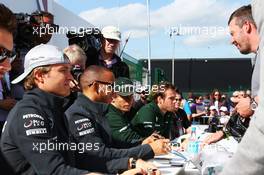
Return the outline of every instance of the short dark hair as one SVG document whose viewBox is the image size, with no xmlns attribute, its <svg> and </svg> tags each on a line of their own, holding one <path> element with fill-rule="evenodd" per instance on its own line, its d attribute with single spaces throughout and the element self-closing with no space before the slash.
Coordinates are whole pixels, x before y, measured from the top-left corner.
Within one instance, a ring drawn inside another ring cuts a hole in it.
<svg viewBox="0 0 264 175">
<path fill-rule="evenodd" d="M 16 18 L 12 11 L 4 5 L 5 4 L 0 3 L 0 28 L 2 28 L 6 30 L 11 33 L 14 33 L 16 29 L 17 25 Z"/>
<path fill-rule="evenodd" d="M 239 27 L 242 27 L 245 22 L 245 21 L 249 21 L 250 22 L 256 27 L 256 25 L 252 15 L 252 10 L 251 5 L 245 5 L 247 6 L 243 6 L 234 11 L 229 18 L 228 22 L 228 26 L 229 25 L 231 21 L 235 18 L 237 18 L 236 23 Z"/>
<path fill-rule="evenodd" d="M 104 76 L 105 74 L 103 73 L 107 72 L 111 72 L 111 73 L 113 72 L 109 69 L 105 67 L 96 65 L 92 65 L 88 67 L 84 70 L 84 71 L 80 77 L 80 85 L 82 89 L 85 89 L 90 84 L 96 80 L 100 80 L 100 81 L 104 80 Z"/>
<path fill-rule="evenodd" d="M 158 90 L 156 92 L 152 92 L 154 93 L 153 96 L 154 101 L 157 103 L 157 100 L 159 96 L 162 98 L 166 97 L 165 96 L 165 92 L 169 89 L 176 91 L 178 91 L 178 88 L 177 88 L 172 84 L 168 82 L 163 82 L 158 85 Z"/>
</svg>

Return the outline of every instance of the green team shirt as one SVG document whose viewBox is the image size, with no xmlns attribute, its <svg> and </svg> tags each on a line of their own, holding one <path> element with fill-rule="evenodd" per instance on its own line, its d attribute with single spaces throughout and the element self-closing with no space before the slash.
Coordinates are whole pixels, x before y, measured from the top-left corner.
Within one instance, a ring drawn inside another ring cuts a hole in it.
<svg viewBox="0 0 264 175">
<path fill-rule="evenodd" d="M 133 111 L 130 111 L 130 113 L 124 113 L 112 105 L 109 105 L 108 113 L 106 115 L 108 122 L 112 131 L 112 138 L 119 143 L 122 143 L 122 145 L 126 145 L 135 146 L 142 143 L 143 137 L 131 128 L 131 125 L 129 119 L 130 118 L 129 116 L 130 114 L 133 115 Z"/>
<path fill-rule="evenodd" d="M 170 133 L 173 116 L 173 113 L 168 112 L 163 115 L 162 114 L 159 108 L 155 102 L 151 102 L 140 109 L 132 120 L 131 123 L 133 126 L 134 130 L 136 130 L 141 136 L 146 137 L 150 136 L 154 131 L 158 131 L 160 135 L 164 136 L 164 137 L 168 138 L 170 137 Z"/>
</svg>

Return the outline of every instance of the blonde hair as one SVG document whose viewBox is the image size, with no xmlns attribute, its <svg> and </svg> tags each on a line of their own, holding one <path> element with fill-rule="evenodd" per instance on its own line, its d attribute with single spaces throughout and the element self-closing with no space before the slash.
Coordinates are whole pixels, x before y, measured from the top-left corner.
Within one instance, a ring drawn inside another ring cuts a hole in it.
<svg viewBox="0 0 264 175">
<path fill-rule="evenodd" d="M 76 64 L 80 65 L 82 69 L 85 69 L 85 65 L 86 63 L 87 57 L 85 53 L 82 48 L 75 44 L 74 44 L 72 45 L 71 45 L 67 47 L 63 50 L 64 54 L 66 54 L 69 59 L 71 63 L 72 64 Z"/>
<path fill-rule="evenodd" d="M 24 86 L 25 90 L 30 90 L 36 88 L 37 86 L 35 82 L 35 78 L 34 73 L 35 71 L 39 71 L 44 74 L 48 73 L 51 69 L 51 67 L 49 64 L 48 66 L 44 66 L 38 67 L 34 69 L 33 70 L 25 79 L 24 82 Z"/>
</svg>

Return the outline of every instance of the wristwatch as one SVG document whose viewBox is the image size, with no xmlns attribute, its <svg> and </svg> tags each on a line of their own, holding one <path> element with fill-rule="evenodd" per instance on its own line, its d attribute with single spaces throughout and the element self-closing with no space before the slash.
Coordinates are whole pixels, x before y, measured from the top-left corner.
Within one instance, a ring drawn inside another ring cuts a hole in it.
<svg viewBox="0 0 264 175">
<path fill-rule="evenodd" d="M 250 104 L 252 110 L 255 111 L 258 106 L 257 102 L 253 99 L 255 98 L 252 98 Z"/>
<path fill-rule="evenodd" d="M 136 168 L 136 163 L 137 159 L 136 158 L 132 158 L 131 165 L 131 169 L 132 169 Z"/>
</svg>

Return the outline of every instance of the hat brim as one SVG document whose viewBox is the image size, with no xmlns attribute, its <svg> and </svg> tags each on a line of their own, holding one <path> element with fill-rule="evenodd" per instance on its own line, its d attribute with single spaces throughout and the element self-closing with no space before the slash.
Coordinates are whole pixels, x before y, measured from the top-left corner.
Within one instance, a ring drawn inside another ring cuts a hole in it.
<svg viewBox="0 0 264 175">
<path fill-rule="evenodd" d="M 121 38 L 113 36 L 114 35 L 103 34 L 103 37 L 107 39 L 112 39 L 116 40 L 121 41 Z"/>
<path fill-rule="evenodd" d="M 25 71 L 10 83 L 15 84 L 16 84 L 20 82 L 26 78 L 31 72 L 34 69 L 41 66 L 53 65 L 60 64 L 70 64 L 69 60 L 67 59 L 63 60 L 65 61 L 59 61 L 51 62 L 48 64 L 44 62 L 41 63 L 41 62 L 38 64 L 36 64 L 29 68 L 25 70 L 23 70 Z"/>
</svg>

